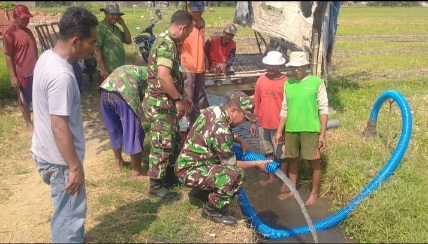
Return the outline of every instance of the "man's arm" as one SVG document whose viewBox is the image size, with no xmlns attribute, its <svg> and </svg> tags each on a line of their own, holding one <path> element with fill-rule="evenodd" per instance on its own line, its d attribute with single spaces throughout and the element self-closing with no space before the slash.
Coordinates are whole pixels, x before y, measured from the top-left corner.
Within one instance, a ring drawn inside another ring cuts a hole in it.
<svg viewBox="0 0 428 244">
<path fill-rule="evenodd" d="M 205 43 L 204 47 L 205 57 L 205 61 L 206 67 L 205 65 L 206 70 L 209 70 L 209 66 L 212 64 L 210 64 L 210 60 L 209 56 L 210 58 L 209 52 L 211 45 L 210 37 Z"/>
<path fill-rule="evenodd" d="M 320 150 L 324 150 L 325 149 L 327 145 L 326 139 L 326 135 L 328 116 L 328 99 L 326 89 L 324 82 L 322 82 L 319 87 L 317 95 L 317 100 L 319 109 L 320 119 L 320 129 L 319 146 Z"/>
<path fill-rule="evenodd" d="M 17 76 L 15 67 L 14 52 L 14 47 L 12 37 L 8 34 L 6 33 L 3 38 L 4 54 L 5 52 L 7 66 L 9 73 L 11 81 L 11 85 L 14 89 L 18 89 L 19 88 L 19 84 Z"/>
<path fill-rule="evenodd" d="M 81 163 L 78 157 L 75 149 L 72 135 L 69 129 L 68 122 L 69 121 L 68 116 L 61 116 L 51 115 L 51 129 L 53 133 L 55 142 L 61 155 L 66 163 L 70 169 L 69 177 L 69 181 L 65 189 L 70 195 L 79 194 L 84 182 L 84 177 L 83 168 Z"/>
<path fill-rule="evenodd" d="M 272 162 L 272 160 L 267 160 L 249 161 L 245 161 L 237 160 L 236 163 L 237 161 L 236 165 L 241 168 L 245 170 L 246 169 L 254 168 L 258 169 L 258 170 L 263 172 L 267 172 L 265 168 L 265 165 L 268 163 Z"/>
<path fill-rule="evenodd" d="M 100 68 L 101 74 L 101 76 L 105 79 L 109 74 L 109 72 L 104 61 L 102 51 L 100 47 L 95 45 L 94 48 L 94 52 L 96 60 Z"/>
<path fill-rule="evenodd" d="M 286 125 L 287 114 L 288 110 L 287 99 L 285 91 L 284 91 L 283 95 L 283 99 L 281 108 L 280 113 L 280 119 L 276 134 L 275 133 L 274 142 L 276 144 L 278 144 L 282 138 L 284 129 Z"/>
<path fill-rule="evenodd" d="M 229 66 L 233 65 L 236 55 L 236 48 L 234 48 L 230 50 L 228 57 L 226 61 L 226 65 Z"/>
<path fill-rule="evenodd" d="M 132 43 L 131 36 L 130 32 L 127 26 L 122 17 L 120 17 L 118 21 L 119 24 L 123 27 L 124 33 L 123 39 L 122 41 L 126 44 L 130 44 Z"/>
<path fill-rule="evenodd" d="M 163 66 L 159 65 L 161 66 L 158 66 L 158 76 L 161 85 L 167 94 L 173 99 L 179 98 L 180 94 L 175 87 L 174 82 L 173 84 L 173 79 L 170 72 L 171 72 L 171 69 L 169 67 Z"/>
<path fill-rule="evenodd" d="M 6 52 L 6 61 L 10 77 L 11 82 L 11 86 L 15 89 L 19 89 L 19 82 L 16 73 L 16 71 L 14 63 L 14 58 L 11 54 L 7 54 Z"/>
</svg>

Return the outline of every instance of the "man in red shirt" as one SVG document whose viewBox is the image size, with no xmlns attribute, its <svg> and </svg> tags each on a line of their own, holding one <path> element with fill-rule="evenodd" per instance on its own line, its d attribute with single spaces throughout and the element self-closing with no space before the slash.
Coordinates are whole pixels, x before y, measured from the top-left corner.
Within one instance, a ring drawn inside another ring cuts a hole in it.
<svg viewBox="0 0 428 244">
<path fill-rule="evenodd" d="M 233 74 L 234 71 L 232 66 L 235 58 L 236 48 L 236 43 L 233 39 L 238 29 L 232 24 L 228 24 L 224 30 L 222 36 L 215 36 L 211 37 L 206 41 L 205 46 L 205 51 L 208 61 L 209 67 L 206 68 L 211 72 L 216 73 L 229 73 Z"/>
<path fill-rule="evenodd" d="M 30 105 L 32 101 L 32 92 L 33 72 L 38 56 L 36 42 L 33 33 L 27 27 L 30 17 L 33 17 L 28 8 L 24 5 L 19 4 L 14 7 L 13 12 L 14 23 L 4 34 L 3 40 L 4 52 L 6 55 L 6 61 L 11 81 L 11 86 L 18 92 L 18 103 L 25 121 L 28 131 L 33 132 L 33 125 L 30 112 Z"/>
</svg>

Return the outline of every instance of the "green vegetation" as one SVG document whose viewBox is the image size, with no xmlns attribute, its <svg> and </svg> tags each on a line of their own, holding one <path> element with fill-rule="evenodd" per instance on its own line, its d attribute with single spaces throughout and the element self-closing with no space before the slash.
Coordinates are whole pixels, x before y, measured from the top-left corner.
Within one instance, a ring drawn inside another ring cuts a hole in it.
<svg viewBox="0 0 428 244">
<path fill-rule="evenodd" d="M 405 157 L 390 179 L 355 209 L 349 218 L 340 224 L 340 228 L 360 242 L 426 242 L 428 238 L 428 219 L 426 186 L 428 182 L 427 174 L 428 128 L 426 107 L 428 103 L 428 72 L 426 67 L 428 51 L 428 16 L 426 8 L 404 7 L 383 8 L 377 7 L 341 7 L 339 18 L 338 37 L 334 48 L 333 63 L 328 80 L 328 90 L 330 105 L 336 112 L 329 117 L 340 120 L 340 127 L 328 131 L 328 150 L 322 155 L 324 171 L 321 193 L 333 201 L 335 211 L 343 207 L 373 179 L 389 158 L 401 132 L 401 118 L 397 104 L 392 104 L 390 119 L 388 103 L 384 104 L 379 114 L 376 138 L 362 138 L 361 133 L 365 129 L 374 100 L 386 90 L 394 89 L 402 93 L 409 102 L 413 117 L 413 134 Z M 109 148 L 105 131 L 97 128 L 86 133 L 89 140 L 99 140 L 100 146 L 96 148 L 96 153 L 86 156 L 88 171 L 87 184 L 89 204 L 87 231 L 96 237 L 98 242 L 255 242 L 254 233 L 243 224 L 234 229 L 215 225 L 200 219 L 198 206 L 186 200 L 175 202 L 154 201 L 147 198 L 148 182 L 131 181 L 129 169 L 115 173 L 113 156 Z M 20 185 L 10 178 L 26 175 L 34 170 L 26 155 L 32 138 L 22 133 L 24 129 L 18 108 L 9 106 L 17 98 L 9 83 L 4 54 L 0 53 L 0 150 L 0 161 L 9 163 L 0 165 L 0 204 L 8 199 Z M 234 8 L 214 7 L 214 12 L 204 13 L 209 35 L 222 28 L 227 23 L 232 23 Z M 132 35 L 137 35 L 136 26 L 144 27 L 148 25 L 150 16 L 155 16 L 154 10 L 123 8 L 124 16 Z M 97 104 L 90 106 L 96 101 L 96 84 L 90 83 L 84 97 L 85 122 L 100 121 Z M 164 19 L 158 22 L 155 28 L 156 35 L 167 27 L 174 8 L 162 9 Z M 138 55 L 133 45 L 127 45 L 128 64 L 136 62 Z M 303 163 L 300 174 L 304 184 L 310 180 L 309 169 Z M 251 29 L 239 27 L 238 36 L 252 36 Z M 94 13 L 102 20 L 102 14 L 95 8 Z M 186 194 L 187 189 L 180 187 L 179 192 Z M 145 147 L 146 153 L 150 145 L 146 140 Z M 47 13 L 51 10 L 37 8 Z M 217 233 L 217 238 L 213 238 L 211 233 Z"/>
</svg>

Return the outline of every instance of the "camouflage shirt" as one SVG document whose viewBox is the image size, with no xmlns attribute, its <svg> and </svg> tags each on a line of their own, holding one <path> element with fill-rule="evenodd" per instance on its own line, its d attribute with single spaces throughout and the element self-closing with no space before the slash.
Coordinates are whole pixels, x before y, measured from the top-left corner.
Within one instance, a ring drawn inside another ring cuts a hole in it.
<svg viewBox="0 0 428 244">
<path fill-rule="evenodd" d="M 131 65 L 123 65 L 113 70 L 113 71 L 103 82 L 103 83 L 98 87 L 107 91 L 119 93 L 122 97 L 129 105 L 133 111 L 137 114 L 141 105 L 141 101 L 144 95 L 144 92 L 147 87 L 147 67 L 143 66 Z"/>
<path fill-rule="evenodd" d="M 207 164 L 219 164 L 236 165 L 236 157 L 233 148 L 233 135 L 232 130 L 230 127 L 231 121 L 229 116 L 222 106 L 213 106 L 208 108 L 198 117 L 188 135 L 179 156 L 177 160 L 177 166 L 179 170 L 188 169 L 186 170 L 191 170 Z"/>
<path fill-rule="evenodd" d="M 162 87 L 157 74 L 158 70 L 158 66 L 164 66 L 171 69 L 170 75 L 171 74 L 175 87 L 180 94 L 182 93 L 184 82 L 180 70 L 180 55 L 176 41 L 173 38 L 171 33 L 167 29 L 165 32 L 161 33 L 152 46 L 148 60 L 148 87 L 145 93 L 144 104 L 169 109 L 175 108 L 170 98 L 166 92 Z"/>
</svg>

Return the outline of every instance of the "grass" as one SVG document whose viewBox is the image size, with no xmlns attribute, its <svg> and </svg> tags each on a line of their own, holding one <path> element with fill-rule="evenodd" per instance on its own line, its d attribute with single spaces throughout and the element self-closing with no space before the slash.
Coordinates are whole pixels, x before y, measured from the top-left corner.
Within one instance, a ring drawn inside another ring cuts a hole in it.
<svg viewBox="0 0 428 244">
<path fill-rule="evenodd" d="M 377 124 L 378 137 L 372 138 L 363 138 L 360 133 L 365 129 L 373 103 L 382 92 L 393 89 L 402 93 L 410 104 L 413 118 L 413 135 L 404 158 L 389 180 L 362 202 L 340 226 L 348 236 L 352 236 L 361 242 L 426 242 L 428 238 L 428 216 L 426 186 L 428 182 L 427 174 L 428 128 L 426 107 L 428 103 L 428 72 L 426 67 L 428 48 L 426 38 L 412 39 L 411 35 L 428 35 L 428 8 L 412 8 L 342 7 L 340 11 L 338 34 L 333 57 L 334 64 L 328 79 L 329 104 L 337 112 L 329 117 L 340 120 L 340 127 L 328 131 L 328 150 L 322 155 L 324 168 L 321 193 L 332 200 L 335 211 L 347 205 L 378 173 L 388 159 L 401 134 L 401 121 L 400 112 L 396 104 L 392 105 L 388 132 L 388 117 L 389 109 L 387 101 L 381 108 Z M 92 83 L 84 95 L 84 119 L 95 124 L 86 133 L 88 140 L 99 140 L 100 145 L 93 154 L 86 156 L 88 200 L 89 209 L 86 230 L 101 242 L 256 242 L 254 232 L 242 223 L 236 228 L 214 225 L 199 218 L 200 204 L 193 204 L 187 200 L 175 202 L 155 201 L 147 198 L 148 181 L 138 182 L 130 179 L 130 171 L 115 172 L 112 168 L 114 164 L 105 131 L 99 128 L 100 116 L 97 106 L 89 106 L 97 103 L 96 86 Z M 0 53 L 0 118 L 0 205 L 12 197 L 21 179 L 34 170 L 28 152 L 32 138 L 26 134 L 18 108 L 12 105 L 17 96 L 10 86 L 3 53 Z M 234 8 L 214 8 L 215 12 L 203 13 L 210 34 L 220 29 L 227 23 L 232 22 Z M 154 15 L 154 10 L 138 9 L 122 9 L 126 13 L 124 17 L 133 35 L 137 34 L 135 26 L 145 27 L 149 22 L 148 17 Z M 162 9 L 164 18 L 155 28 L 156 35 L 167 26 L 174 7 Z M 127 63 L 140 62 L 139 56 L 132 45 L 127 45 Z M 310 176 L 307 164 L 299 170 L 303 182 L 308 182 Z M 250 29 L 239 27 L 238 36 L 252 36 Z M 187 189 L 180 187 L 177 191 L 185 196 Z M 232 210 L 239 214 L 236 202 Z M 151 145 L 146 140 L 145 150 Z M 102 16 L 95 8 L 97 15 L 101 20 Z M 52 12 L 61 11 L 56 7 Z"/>
</svg>

